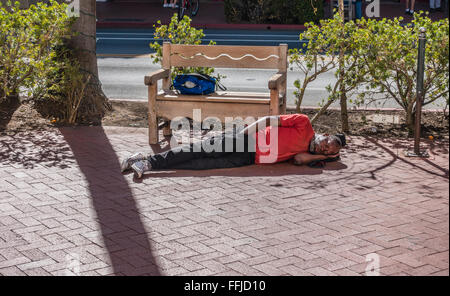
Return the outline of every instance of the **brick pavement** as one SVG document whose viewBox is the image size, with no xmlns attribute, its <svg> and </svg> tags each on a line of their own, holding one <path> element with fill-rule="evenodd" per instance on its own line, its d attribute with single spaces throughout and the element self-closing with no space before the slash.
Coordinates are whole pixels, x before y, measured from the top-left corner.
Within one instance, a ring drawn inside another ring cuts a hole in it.
<svg viewBox="0 0 450 296">
<path fill-rule="evenodd" d="M 80 127 L 46 131 L 24 132 L 0 136 L 0 275 L 7 275 L 238 275 L 363 275 L 367 266 L 366 255 L 374 252 L 379 256 L 381 275 L 449 275 L 448 144 L 424 143 L 432 151 L 430 160 L 404 158 L 401 153 L 410 142 L 351 137 L 348 149 L 344 150 L 342 162 L 329 164 L 324 170 L 282 164 L 266 167 L 252 167 L 197 172 L 187 171 L 152 172 L 140 181 L 119 172 L 119 159 L 135 151 L 148 151 L 146 129 L 115 127 Z"/>
</svg>

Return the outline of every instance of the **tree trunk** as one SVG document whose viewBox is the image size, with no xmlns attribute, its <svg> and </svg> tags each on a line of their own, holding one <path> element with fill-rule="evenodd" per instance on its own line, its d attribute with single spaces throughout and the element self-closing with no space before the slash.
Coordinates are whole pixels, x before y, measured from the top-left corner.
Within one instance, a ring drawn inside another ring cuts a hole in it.
<svg viewBox="0 0 450 296">
<path fill-rule="evenodd" d="M 348 133 L 349 131 L 348 113 L 347 108 L 347 97 L 345 91 L 345 85 L 341 82 L 340 91 L 340 98 L 341 120 L 341 128 L 343 132 Z M 344 51 L 341 47 L 339 54 L 339 74 L 342 78 L 345 74 L 344 55 L 345 55 Z M 342 20 L 342 38 L 345 38 L 344 25 L 344 0 L 339 0 L 339 14 Z"/>
<path fill-rule="evenodd" d="M 79 0 L 79 16 L 73 26 L 73 31 L 79 33 L 68 42 L 69 47 L 73 49 L 74 55 L 86 77 L 90 76 L 90 80 L 85 92 L 84 98 L 79 111 L 81 122 L 99 124 L 106 111 L 111 109 L 111 105 L 102 90 L 100 81 L 98 77 L 98 70 L 96 52 L 96 0 Z"/>
<path fill-rule="evenodd" d="M 339 9 L 338 9 L 340 17 L 344 20 L 344 0 L 339 0 Z"/>
<path fill-rule="evenodd" d="M 303 81 L 303 86 L 299 93 L 298 98 L 297 96 L 296 109 L 296 113 L 301 113 L 301 106 L 304 96 L 306 88 L 305 84 L 306 78 L 304 82 Z"/>
<path fill-rule="evenodd" d="M 408 135 L 409 137 L 413 137 L 414 136 L 415 124 L 415 119 L 414 104 L 412 103 L 410 103 L 405 111 L 406 111 L 406 123 L 408 131 Z"/>
<path fill-rule="evenodd" d="M 348 116 L 347 101 L 347 97 L 344 90 L 341 87 L 340 101 L 341 121 L 341 126 L 342 130 L 344 133 L 348 133 L 350 132 Z"/>
<path fill-rule="evenodd" d="M 111 105 L 102 90 L 100 81 L 98 77 L 98 70 L 96 52 L 96 0 L 78 0 L 79 6 L 79 14 L 72 28 L 73 32 L 79 33 L 68 41 L 67 45 L 72 49 L 75 59 L 79 62 L 81 70 L 89 80 L 78 114 L 79 114 L 77 122 L 100 124 L 103 117 L 107 110 L 111 110 Z M 32 4 L 39 2 L 48 2 L 44 0 L 19 0 L 21 4 L 22 8 L 27 8 Z M 60 3 L 65 2 L 71 2 L 68 0 L 55 0 Z"/>
</svg>

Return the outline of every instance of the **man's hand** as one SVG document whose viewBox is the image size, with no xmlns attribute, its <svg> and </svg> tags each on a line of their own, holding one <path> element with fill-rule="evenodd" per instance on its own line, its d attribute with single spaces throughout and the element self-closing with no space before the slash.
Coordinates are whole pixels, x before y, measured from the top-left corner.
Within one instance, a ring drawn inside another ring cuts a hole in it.
<svg viewBox="0 0 450 296">
<path fill-rule="evenodd" d="M 293 159 L 295 165 L 299 165 L 308 164 L 314 161 L 318 161 L 323 160 L 330 158 L 334 158 L 340 156 L 340 154 L 339 153 L 331 155 L 316 155 L 308 153 L 298 153 L 300 154 L 296 154 Z"/>
<path fill-rule="evenodd" d="M 321 157 L 323 157 L 319 160 L 323 160 L 339 157 L 340 155 L 340 153 L 336 153 L 338 154 L 328 155 L 317 155 Z"/>
</svg>

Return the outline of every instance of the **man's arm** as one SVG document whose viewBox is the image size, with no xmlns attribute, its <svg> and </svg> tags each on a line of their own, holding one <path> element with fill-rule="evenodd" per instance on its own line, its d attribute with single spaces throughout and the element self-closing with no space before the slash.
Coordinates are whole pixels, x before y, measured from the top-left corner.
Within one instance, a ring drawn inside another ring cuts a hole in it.
<svg viewBox="0 0 450 296">
<path fill-rule="evenodd" d="M 251 135 L 259 131 L 259 125 L 263 125 L 264 128 L 270 126 L 281 126 L 281 121 L 280 116 L 265 116 L 244 128 L 240 133 L 246 134 L 247 135 Z"/>
<path fill-rule="evenodd" d="M 308 164 L 314 161 L 318 161 L 327 159 L 328 158 L 334 158 L 340 155 L 338 154 L 340 153 L 333 155 L 324 155 L 316 154 L 318 155 L 307 153 L 299 153 L 294 156 L 294 163 L 295 165 L 299 165 Z"/>
</svg>

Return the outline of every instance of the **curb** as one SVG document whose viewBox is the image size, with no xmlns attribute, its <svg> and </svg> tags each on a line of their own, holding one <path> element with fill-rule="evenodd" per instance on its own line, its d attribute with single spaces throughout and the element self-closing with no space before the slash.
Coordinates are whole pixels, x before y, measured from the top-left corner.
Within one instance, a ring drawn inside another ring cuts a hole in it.
<svg viewBox="0 0 450 296">
<path fill-rule="evenodd" d="M 291 31 L 305 30 L 305 25 L 297 25 L 275 24 L 229 24 L 225 23 L 217 24 L 192 23 L 191 26 L 200 29 L 211 29 L 250 30 L 293 30 Z M 156 23 L 152 22 L 119 22 L 97 21 L 96 25 L 98 29 L 99 28 L 143 28 L 152 29 Z"/>
<path fill-rule="evenodd" d="M 369 111 L 374 112 L 372 111 L 391 112 L 403 112 L 404 110 L 400 108 L 349 108 L 348 110 L 349 112 L 356 111 Z M 108 98 L 109 101 L 122 102 L 130 102 L 139 103 L 147 105 L 148 104 L 147 100 L 122 99 L 116 98 Z M 424 109 L 423 108 L 422 113 L 440 113 L 443 111 L 440 109 Z M 309 111 L 314 110 L 318 110 L 322 107 L 310 106 L 304 106 L 300 109 Z M 296 110 L 295 106 L 287 106 L 286 111 L 293 112 Z M 338 111 L 341 108 L 337 107 L 329 107 L 328 110 Z"/>
</svg>

